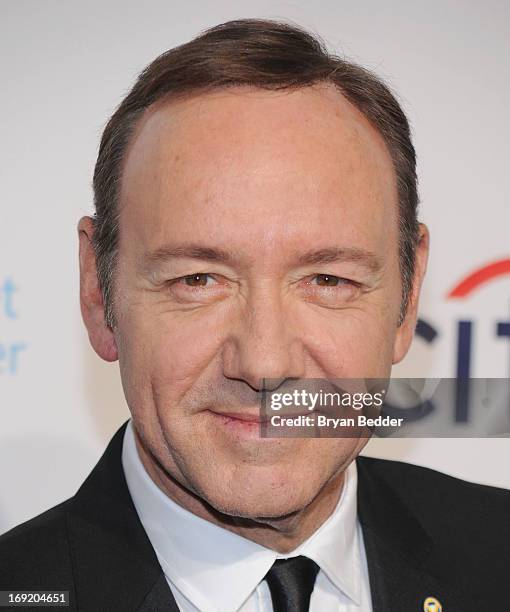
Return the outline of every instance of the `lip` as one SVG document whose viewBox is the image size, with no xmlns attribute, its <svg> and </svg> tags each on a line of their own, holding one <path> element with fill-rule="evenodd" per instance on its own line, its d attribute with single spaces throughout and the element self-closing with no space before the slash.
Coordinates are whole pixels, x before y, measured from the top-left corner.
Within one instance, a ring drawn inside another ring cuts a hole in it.
<svg viewBox="0 0 510 612">
<path fill-rule="evenodd" d="M 224 412 L 208 409 L 204 412 L 208 413 L 217 419 L 224 425 L 237 429 L 248 429 L 253 431 L 264 425 L 271 426 L 271 420 L 273 416 L 278 416 L 278 413 L 272 414 L 256 413 L 244 411 L 232 412 Z M 287 419 L 294 419 L 298 417 L 309 416 L 310 412 L 302 412 L 286 413 L 279 415 Z"/>
<path fill-rule="evenodd" d="M 232 421 L 237 421 L 242 424 L 251 425 L 259 425 L 267 422 L 270 420 L 268 418 L 264 418 L 259 412 L 255 413 L 245 412 L 223 412 L 211 410 L 206 411 L 210 413 L 215 416 L 220 418 L 225 419 L 225 422 Z"/>
<path fill-rule="evenodd" d="M 267 435 L 267 427 L 270 431 L 271 415 L 265 415 L 258 412 L 254 413 L 252 407 L 251 411 L 223 412 L 210 409 L 203 410 L 203 414 L 205 415 L 228 436 L 232 436 L 236 443 L 247 441 L 247 442 L 268 445 L 282 443 L 282 436 L 277 436 Z"/>
</svg>

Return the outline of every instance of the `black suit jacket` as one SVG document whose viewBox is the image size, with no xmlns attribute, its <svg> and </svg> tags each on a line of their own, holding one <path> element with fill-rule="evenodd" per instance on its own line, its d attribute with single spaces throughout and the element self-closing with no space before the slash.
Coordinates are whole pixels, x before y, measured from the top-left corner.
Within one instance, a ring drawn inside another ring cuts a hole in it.
<svg viewBox="0 0 510 612">
<path fill-rule="evenodd" d="M 425 597 L 434 596 L 441 602 L 444 612 L 509 612 L 510 605 L 510 491 L 466 482 L 432 470 L 400 462 L 358 457 L 358 512 L 364 535 L 374 612 L 422 612 Z M 154 551 L 140 522 L 128 491 L 121 463 L 121 451 L 126 422 L 114 436 L 100 460 L 74 497 L 0 536 L 0 590 L 70 590 L 70 610 L 84 612 L 179 612 Z"/>
</svg>

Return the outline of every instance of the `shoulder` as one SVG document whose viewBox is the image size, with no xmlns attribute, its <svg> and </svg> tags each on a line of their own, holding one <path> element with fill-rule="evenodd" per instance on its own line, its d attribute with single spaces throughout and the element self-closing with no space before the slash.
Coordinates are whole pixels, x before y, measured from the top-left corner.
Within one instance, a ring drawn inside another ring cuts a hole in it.
<svg viewBox="0 0 510 612">
<path fill-rule="evenodd" d="M 39 588 L 47 590 L 53 583 L 57 586 L 71 583 L 71 565 L 66 516 L 71 499 L 66 501 L 15 527 L 0 536 L 0 590 L 12 587 L 14 583 L 27 588 Z"/>
<path fill-rule="evenodd" d="M 482 602 L 479 609 L 500 611 L 502 601 L 507 602 L 510 595 L 507 574 L 510 561 L 510 490 L 471 482 L 445 474 L 436 470 L 403 462 L 362 457 L 356 459 L 358 471 L 358 510 L 369 522 L 373 531 L 398 550 L 405 550 L 419 560 L 419 570 L 439 581 L 439 585 L 453 585 L 457 591 Z"/>
<path fill-rule="evenodd" d="M 425 528 L 437 540 L 465 540 L 469 537 L 473 546 L 479 545 L 488 550 L 501 551 L 503 547 L 509 550 L 510 534 L 510 490 L 467 481 L 429 468 L 403 462 L 365 457 L 358 457 L 357 461 L 358 471 L 361 478 L 390 487 Z"/>
<path fill-rule="evenodd" d="M 432 500 L 430 496 L 434 495 L 437 502 L 448 500 L 458 503 L 469 501 L 478 505 L 489 507 L 496 511 L 500 510 L 508 512 L 510 501 L 510 490 L 503 488 L 476 483 L 452 476 L 430 468 L 404 462 L 360 456 L 357 460 L 358 469 L 373 477 L 382 479 L 395 488 L 410 502 L 419 505 L 426 501 L 430 504 Z"/>
</svg>

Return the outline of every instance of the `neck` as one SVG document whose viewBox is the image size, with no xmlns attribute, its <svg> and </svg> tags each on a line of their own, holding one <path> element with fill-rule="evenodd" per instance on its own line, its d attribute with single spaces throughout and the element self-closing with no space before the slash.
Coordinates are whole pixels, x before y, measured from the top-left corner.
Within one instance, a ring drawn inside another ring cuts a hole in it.
<svg viewBox="0 0 510 612">
<path fill-rule="evenodd" d="M 247 518 L 233 516 L 219 512 L 204 500 L 179 483 L 167 472 L 144 446 L 135 429 L 135 440 L 139 456 L 147 472 L 156 485 L 171 499 L 187 510 L 212 523 L 282 554 L 291 552 L 312 535 L 327 519 L 333 512 L 338 502 L 343 489 L 345 472 L 341 471 L 331 478 L 308 505 L 297 511 L 287 515 L 269 518 L 265 517 Z"/>
</svg>

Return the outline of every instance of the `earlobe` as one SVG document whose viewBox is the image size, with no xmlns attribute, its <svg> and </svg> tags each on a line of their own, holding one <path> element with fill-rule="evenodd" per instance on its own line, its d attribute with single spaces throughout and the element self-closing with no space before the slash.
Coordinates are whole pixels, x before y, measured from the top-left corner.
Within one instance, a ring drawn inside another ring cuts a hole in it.
<svg viewBox="0 0 510 612">
<path fill-rule="evenodd" d="M 406 355 L 411 345 L 414 334 L 414 324 L 411 329 L 408 316 L 406 314 L 406 318 L 397 331 L 394 344 L 392 363 L 394 365 L 400 362 Z"/>
<path fill-rule="evenodd" d="M 112 331 L 107 325 L 105 319 L 103 296 L 100 287 L 97 274 L 95 253 L 92 241 L 94 229 L 93 218 L 86 216 L 81 218 L 78 224 L 80 279 L 80 305 L 83 320 L 87 329 L 90 342 L 97 354 L 103 359 L 110 362 L 118 359 L 118 353 L 115 338 Z"/>
<path fill-rule="evenodd" d="M 418 304 L 423 281 L 426 272 L 429 250 L 429 240 L 430 242 L 429 230 L 425 224 L 419 223 L 419 236 L 415 254 L 415 265 L 412 289 L 406 313 L 404 320 L 398 329 L 394 340 L 393 364 L 399 363 L 406 355 L 411 345 L 414 335 L 418 314 Z"/>
</svg>

